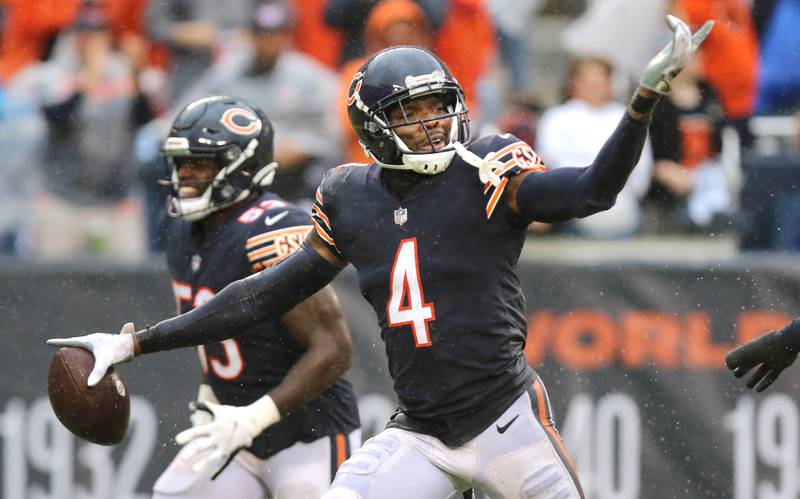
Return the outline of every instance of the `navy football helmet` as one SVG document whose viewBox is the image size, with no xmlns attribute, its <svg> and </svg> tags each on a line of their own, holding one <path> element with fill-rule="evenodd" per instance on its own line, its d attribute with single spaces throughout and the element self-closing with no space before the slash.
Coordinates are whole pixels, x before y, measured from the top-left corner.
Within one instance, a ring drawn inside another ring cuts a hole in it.
<svg viewBox="0 0 800 499">
<path fill-rule="evenodd" d="M 181 217 L 190 221 L 200 220 L 212 213 L 233 205 L 266 188 L 272 183 L 277 165 L 273 160 L 273 128 L 265 114 L 257 108 L 231 96 L 211 96 L 194 101 L 182 109 L 174 121 L 169 134 L 162 147 L 161 153 L 167 163 L 170 177 L 164 183 L 172 187 L 168 213 L 174 217 Z M 178 177 L 178 167 L 187 159 L 212 159 L 219 170 L 210 184 L 199 196 L 181 199 L 178 194 L 182 183 Z"/>
<path fill-rule="evenodd" d="M 347 103 L 350 122 L 366 153 L 383 167 L 395 169 L 410 170 L 424 174 L 439 174 L 448 167 L 455 153 L 453 143 L 457 141 L 465 145 L 470 141 L 469 118 L 463 90 L 444 63 L 432 53 L 424 49 L 411 46 L 397 46 L 380 51 L 371 57 L 362 65 L 350 84 Z M 443 147 L 435 148 L 429 135 L 432 152 L 416 152 L 410 149 L 394 131 L 399 127 L 416 124 L 422 125 L 426 132 L 425 122 L 445 119 L 451 119 L 449 142 Z M 401 107 L 411 99 L 435 94 L 441 97 L 446 109 L 446 114 L 420 120 L 405 120 L 401 123 L 392 124 L 389 118 L 389 111 L 397 106 Z"/>
</svg>

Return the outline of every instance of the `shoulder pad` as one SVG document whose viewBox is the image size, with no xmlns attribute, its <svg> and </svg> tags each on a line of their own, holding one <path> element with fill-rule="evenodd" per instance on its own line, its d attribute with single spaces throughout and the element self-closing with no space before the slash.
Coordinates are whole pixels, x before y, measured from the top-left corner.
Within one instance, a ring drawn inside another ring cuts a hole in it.
<svg viewBox="0 0 800 499">
<path fill-rule="evenodd" d="M 331 193 L 352 174 L 367 170 L 366 169 L 373 164 L 371 163 L 356 163 L 352 162 L 339 165 L 328 170 L 323 177 L 320 183 L 320 187 L 325 192 Z"/>
<path fill-rule="evenodd" d="M 491 159 L 505 164 L 505 168 L 502 172 L 496 172 L 501 176 L 507 171 L 513 167 L 517 167 L 521 170 L 533 170 L 544 171 L 547 169 L 543 163 L 541 157 L 535 153 L 530 145 L 511 134 L 502 134 L 491 137 L 490 147 L 485 154 L 491 153 Z"/>
<path fill-rule="evenodd" d="M 244 224 L 251 224 L 262 219 L 267 212 L 274 211 L 280 211 L 293 205 L 281 199 L 268 199 L 270 198 L 260 200 L 255 203 L 247 210 L 237 217 L 237 222 Z"/>
<path fill-rule="evenodd" d="M 309 214 L 292 204 L 279 199 L 267 199 L 261 201 L 249 210 L 258 209 L 262 210 L 255 221 L 249 225 L 248 236 L 245 242 L 245 253 L 253 271 L 256 272 L 279 263 L 299 248 L 309 231 L 313 228 Z"/>
<path fill-rule="evenodd" d="M 504 191 L 509 179 L 523 171 L 543 172 L 547 170 L 541 159 L 527 143 L 510 134 L 501 134 L 483 138 L 472 144 L 469 148 L 472 152 L 488 161 L 496 162 L 498 164 L 495 172 L 501 179 L 500 184 L 495 187 L 489 181 L 484 184 L 484 194 L 489 196 L 486 208 L 487 219 L 491 217 Z"/>
<path fill-rule="evenodd" d="M 319 237 L 324 241 L 332 252 L 337 255 L 341 253 L 334 240 L 332 226 L 330 218 L 331 213 L 330 200 L 335 196 L 337 191 L 347 180 L 350 175 L 357 173 L 365 172 L 372 163 L 347 163 L 328 170 L 325 174 L 316 192 L 311 214 L 314 228 Z"/>
</svg>

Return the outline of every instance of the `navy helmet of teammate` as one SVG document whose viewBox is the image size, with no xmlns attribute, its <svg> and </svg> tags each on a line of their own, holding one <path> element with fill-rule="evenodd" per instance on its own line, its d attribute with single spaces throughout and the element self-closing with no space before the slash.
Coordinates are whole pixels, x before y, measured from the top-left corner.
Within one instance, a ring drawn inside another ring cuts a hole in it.
<svg viewBox="0 0 800 499">
<path fill-rule="evenodd" d="M 349 366 L 351 352 L 349 334 L 332 290 L 325 288 L 282 315 L 268 319 L 246 329 L 247 334 L 218 343 L 213 342 L 197 347 L 204 375 L 191 418 L 194 427 L 178 436 L 178 442 L 187 443 L 154 485 L 154 498 L 192 498 L 233 497 L 258 499 L 268 496 L 317 499 L 328 487 L 341 458 L 360 443 L 358 414 L 354 395 L 349 383 L 339 378 Z M 192 102 L 178 114 L 161 150 L 169 169 L 170 199 L 166 254 L 179 314 L 203 304 L 230 283 L 281 261 L 297 248 L 312 227 L 309 214 L 267 190 L 275 173 L 272 125 L 263 112 L 238 99 L 226 96 L 212 96 Z M 243 449 L 224 467 L 231 455 L 213 455 L 213 449 L 202 449 L 203 439 L 225 439 L 244 431 Z M 203 474 L 204 462 L 214 467 Z"/>
<path fill-rule="evenodd" d="M 169 169 L 170 178 L 165 182 L 172 188 L 169 203 L 169 215 L 191 221 L 202 220 L 212 213 L 222 210 L 246 199 L 255 193 L 263 191 L 272 183 L 277 165 L 273 160 L 273 147 L 274 133 L 271 123 L 262 111 L 234 98 L 223 96 L 212 96 L 195 101 L 186 106 L 175 119 L 161 150 Z M 206 179 L 180 178 L 180 167 L 187 162 L 201 163 L 216 170 L 210 182 Z M 188 191 L 192 195 L 181 195 L 181 190 Z"/>
<path fill-rule="evenodd" d="M 350 262 L 356 268 L 362 293 L 376 311 L 400 408 L 383 432 L 372 438 L 341 466 L 325 499 L 434 498 L 453 497 L 471 487 L 496 498 L 583 498 L 573 467 L 555 428 L 543 383 L 527 364 L 523 351 L 526 336 L 525 303 L 515 269 L 531 221 L 553 222 L 588 215 L 610 207 L 640 157 L 653 107 L 711 29 L 709 22 L 694 34 L 679 19 L 668 17 L 674 40 L 645 67 L 640 85 L 618 127 L 590 166 L 547 170 L 529 145 L 510 135 L 493 135 L 469 143 L 467 112 L 458 83 L 439 59 L 421 48 L 393 47 L 368 58 L 352 81 L 348 101 L 352 125 L 374 163 L 342 166 L 329 171 L 319 187 L 312 213 L 315 228 L 298 251 L 279 266 L 231 285 L 201 308 L 129 335 L 98 334 L 50 341 L 54 345 L 80 345 L 93 351 L 96 359 L 92 382 L 98 381 L 110 365 L 146 353 L 227 338 L 227 326 L 246 327 L 262 317 L 272 317 L 331 281 Z"/>
</svg>

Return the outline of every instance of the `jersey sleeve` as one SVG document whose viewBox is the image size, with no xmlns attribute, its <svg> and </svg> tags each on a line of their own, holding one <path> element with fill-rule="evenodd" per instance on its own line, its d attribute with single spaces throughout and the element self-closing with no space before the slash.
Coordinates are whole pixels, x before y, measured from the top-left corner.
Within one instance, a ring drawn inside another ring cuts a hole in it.
<svg viewBox="0 0 800 499">
<path fill-rule="evenodd" d="M 332 212 L 331 193 L 333 185 L 332 177 L 336 175 L 333 169 L 326 174 L 316 192 L 311 214 L 314 229 L 319 237 L 321 238 L 331 252 L 336 255 L 341 256 L 341 251 L 337 246 L 334 238 L 332 221 L 331 216 Z"/>
<path fill-rule="evenodd" d="M 245 252 L 248 263 L 254 273 L 278 264 L 298 249 L 313 227 L 309 215 L 298 207 L 288 204 L 283 206 L 266 210 L 261 219 L 253 224 L 245 243 Z"/>
<path fill-rule="evenodd" d="M 487 160 L 496 162 L 499 164 L 495 172 L 501 179 L 499 185 L 495 186 L 489 182 L 485 182 L 483 192 L 487 197 L 486 212 L 487 220 L 491 217 L 501 199 L 510 178 L 515 176 L 525 171 L 546 172 L 547 168 L 538 154 L 525 142 L 510 134 L 503 134 L 494 137 L 490 143 L 491 152 L 484 156 Z"/>
</svg>

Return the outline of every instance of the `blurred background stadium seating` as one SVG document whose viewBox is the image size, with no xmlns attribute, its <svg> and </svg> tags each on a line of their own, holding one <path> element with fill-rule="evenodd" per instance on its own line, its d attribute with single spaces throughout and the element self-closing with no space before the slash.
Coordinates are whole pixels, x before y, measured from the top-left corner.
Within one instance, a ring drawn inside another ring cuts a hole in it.
<svg viewBox="0 0 800 499">
<path fill-rule="evenodd" d="M 794 174 L 798 170 L 800 79 L 796 58 L 798 6 L 790 0 L 602 0 L 271 0 L 236 0 L 223 10 L 211 0 L 6 0 L 0 4 L 0 149 L 4 150 L 0 204 L 0 255 L 37 261 L 61 261 L 102 258 L 135 263 L 160 252 L 164 193 L 155 181 L 165 173 L 158 156 L 159 143 L 176 108 L 202 93 L 238 93 L 264 109 L 277 125 L 278 191 L 296 201 L 308 198 L 324 170 L 344 161 L 365 160 L 344 118 L 341 97 L 353 71 L 365 55 L 392 44 L 411 43 L 431 47 L 450 65 L 468 93 L 475 135 L 507 130 L 531 142 L 552 168 L 566 160 L 551 143 L 573 139 L 550 116 L 571 103 L 585 101 L 580 84 L 593 76 L 579 64 L 588 57 L 608 65 L 611 93 L 586 109 L 607 109 L 627 99 L 646 60 L 668 36 L 662 16 L 670 11 L 697 25 L 708 16 L 719 21 L 681 90 L 661 104 L 664 111 L 645 154 L 653 161 L 641 166 L 636 186 L 609 218 L 628 220 L 611 231 L 599 220 L 562 227 L 532 227 L 531 239 L 582 238 L 629 241 L 639 239 L 727 240 L 740 251 L 800 251 Z"/>
</svg>

